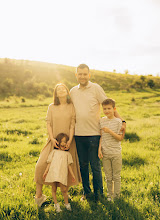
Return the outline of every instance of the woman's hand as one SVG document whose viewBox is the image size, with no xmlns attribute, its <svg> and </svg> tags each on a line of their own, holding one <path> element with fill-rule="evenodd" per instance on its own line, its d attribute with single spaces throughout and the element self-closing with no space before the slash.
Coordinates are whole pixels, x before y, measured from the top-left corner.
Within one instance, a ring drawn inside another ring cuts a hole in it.
<svg viewBox="0 0 160 220">
<path fill-rule="evenodd" d="M 52 137 L 51 141 L 54 148 L 60 148 L 58 146 L 59 144 L 57 140 L 53 138 Z"/>
<path fill-rule="evenodd" d="M 70 147 L 72 140 L 68 140 L 66 145 L 65 150 L 68 150 Z"/>
</svg>

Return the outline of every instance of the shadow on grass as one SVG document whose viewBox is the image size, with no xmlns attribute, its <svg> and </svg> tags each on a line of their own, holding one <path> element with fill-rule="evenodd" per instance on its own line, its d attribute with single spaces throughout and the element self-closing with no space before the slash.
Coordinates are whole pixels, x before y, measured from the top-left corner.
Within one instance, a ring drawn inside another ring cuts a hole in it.
<svg viewBox="0 0 160 220">
<path fill-rule="evenodd" d="M 128 219 L 135 220 L 141 220 L 145 219 L 145 218 L 144 214 L 139 211 L 136 207 L 127 202 L 122 198 L 119 199 L 114 202 L 108 202 L 106 197 L 101 198 L 99 199 L 101 200 L 96 203 L 92 201 L 86 201 L 81 202 L 79 196 L 74 198 L 75 200 L 71 202 L 72 211 L 67 211 L 60 201 L 60 204 L 63 212 L 57 213 L 56 214 L 53 204 L 52 200 L 46 205 L 42 207 L 37 209 L 35 206 L 32 206 L 20 203 L 19 205 L 4 207 L 1 205 L 0 215 L 0 219 L 23 219 L 50 220 L 54 219 L 61 220 L 91 220 L 95 219 L 99 220 L 103 219 L 106 220 L 124 220 Z"/>
<path fill-rule="evenodd" d="M 122 162 L 124 166 L 129 166 L 140 167 L 140 166 L 145 164 L 146 162 L 146 160 L 145 159 L 140 157 L 137 155 L 133 155 L 128 158 L 123 158 L 123 162 Z"/>
<path fill-rule="evenodd" d="M 128 133 L 126 131 L 124 139 L 127 140 L 129 140 L 130 144 L 131 143 L 135 142 L 140 141 L 140 137 L 135 133 L 132 132 Z"/>
<path fill-rule="evenodd" d="M 72 201 L 71 203 L 72 211 L 67 211 L 64 207 L 60 207 L 62 208 L 62 212 L 60 213 L 56 213 L 53 206 L 50 206 L 50 210 L 49 208 L 47 212 L 47 208 L 39 208 L 38 212 L 38 216 L 40 220 L 44 219 L 49 220 L 55 219 L 60 220 L 60 219 L 67 220 L 73 219 L 76 220 L 91 220 L 95 219 L 99 220 L 104 219 L 117 220 L 121 219 L 122 220 L 128 219 L 143 220 L 144 218 L 142 214 L 134 207 L 130 204 L 124 201 L 122 198 L 117 200 L 114 202 L 108 202 L 106 197 L 102 197 L 99 202 L 95 203 L 94 201 L 82 201 L 84 202 L 76 201 Z"/>
</svg>

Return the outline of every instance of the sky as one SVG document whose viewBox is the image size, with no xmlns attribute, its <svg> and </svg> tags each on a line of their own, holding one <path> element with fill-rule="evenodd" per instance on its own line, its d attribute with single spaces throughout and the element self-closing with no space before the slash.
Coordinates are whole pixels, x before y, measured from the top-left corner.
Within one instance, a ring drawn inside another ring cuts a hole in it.
<svg viewBox="0 0 160 220">
<path fill-rule="evenodd" d="M 76 66 L 82 63 L 86 63 L 92 69 L 107 71 L 114 71 L 124 73 L 126 69 L 131 74 L 149 75 L 147 74 L 160 75 L 160 0 L 69 0 L 0 0 L 0 58 L 5 58 L 41 61 L 72 66 Z"/>
</svg>

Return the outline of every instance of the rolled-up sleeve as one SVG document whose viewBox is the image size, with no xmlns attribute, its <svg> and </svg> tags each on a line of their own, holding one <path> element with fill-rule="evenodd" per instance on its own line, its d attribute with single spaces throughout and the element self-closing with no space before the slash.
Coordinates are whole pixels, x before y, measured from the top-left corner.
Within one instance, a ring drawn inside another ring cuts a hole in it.
<svg viewBox="0 0 160 220">
<path fill-rule="evenodd" d="M 106 98 L 107 100 L 107 97 L 103 89 L 100 85 L 96 84 L 96 95 L 99 102 L 100 103 L 102 103 Z"/>
</svg>

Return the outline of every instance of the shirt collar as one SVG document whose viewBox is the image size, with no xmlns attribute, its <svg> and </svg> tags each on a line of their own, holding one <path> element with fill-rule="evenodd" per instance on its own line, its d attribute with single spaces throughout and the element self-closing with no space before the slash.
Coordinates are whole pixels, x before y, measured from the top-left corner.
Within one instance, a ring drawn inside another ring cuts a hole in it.
<svg viewBox="0 0 160 220">
<path fill-rule="evenodd" d="M 90 88 L 92 83 L 89 81 L 88 80 L 88 85 L 83 88 L 83 89 Z M 82 89 L 80 87 L 80 84 L 78 84 L 78 89 Z"/>
</svg>

